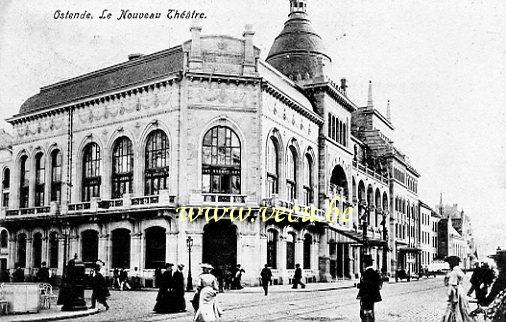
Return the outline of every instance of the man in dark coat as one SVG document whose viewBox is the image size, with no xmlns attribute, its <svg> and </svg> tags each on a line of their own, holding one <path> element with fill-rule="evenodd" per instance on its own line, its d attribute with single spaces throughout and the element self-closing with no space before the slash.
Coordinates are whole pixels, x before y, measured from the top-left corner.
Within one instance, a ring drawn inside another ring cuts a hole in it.
<svg viewBox="0 0 506 322">
<path fill-rule="evenodd" d="M 375 321 L 374 310 L 374 303 L 382 300 L 381 297 L 380 292 L 382 281 L 379 273 L 372 268 L 373 261 L 372 256 L 366 254 L 363 258 L 365 269 L 361 277 L 359 285 L 358 283 L 359 292 L 356 299 L 360 299 L 360 316 L 362 321 L 373 322 Z"/>
<path fill-rule="evenodd" d="M 49 283 L 49 271 L 47 267 L 46 266 L 46 262 L 42 262 L 41 264 L 41 268 L 38 270 L 37 275 L 37 281 L 43 283 Z"/>
<path fill-rule="evenodd" d="M 14 273 L 12 275 L 13 282 L 24 282 L 25 278 L 24 273 L 24 269 L 19 266 L 19 264 L 18 264 L 16 269 Z"/>
<path fill-rule="evenodd" d="M 268 294 L 268 288 L 269 284 L 271 281 L 272 277 L 272 273 L 267 264 L 265 264 L 264 267 L 261 272 L 262 287 L 263 287 L 265 295 L 266 297 Z"/>
<path fill-rule="evenodd" d="M 467 296 L 471 296 L 473 292 L 475 292 L 477 297 L 478 297 L 479 289 L 480 285 L 482 282 L 482 268 L 481 268 L 479 263 L 475 263 L 475 267 L 474 268 L 473 273 L 470 279 L 471 288 L 469 290 L 467 294 Z"/>
<path fill-rule="evenodd" d="M 186 305 L 184 296 L 185 294 L 185 290 L 184 277 L 183 273 L 184 265 L 179 263 L 176 270 L 173 275 L 173 279 L 174 301 L 174 308 L 176 312 L 181 312 L 186 311 Z"/>
<path fill-rule="evenodd" d="M 305 285 L 302 281 L 302 269 L 300 268 L 300 264 L 296 264 L 296 267 L 293 278 L 293 284 L 292 288 L 297 290 L 299 283 L 303 289 L 304 287 L 305 289 Z"/>
<path fill-rule="evenodd" d="M 101 265 L 98 263 L 96 263 L 95 266 L 92 279 L 92 286 L 91 307 L 89 308 L 94 309 L 96 306 L 96 302 L 102 304 L 107 311 L 109 308 L 107 301 L 107 299 L 110 295 L 105 278 L 101 273 Z"/>
<path fill-rule="evenodd" d="M 156 303 L 154 309 L 155 313 L 171 313 L 176 311 L 174 305 L 174 289 L 172 269 L 173 265 L 172 263 L 167 263 L 166 268 L 160 278 L 158 296 L 157 294 Z"/>
</svg>

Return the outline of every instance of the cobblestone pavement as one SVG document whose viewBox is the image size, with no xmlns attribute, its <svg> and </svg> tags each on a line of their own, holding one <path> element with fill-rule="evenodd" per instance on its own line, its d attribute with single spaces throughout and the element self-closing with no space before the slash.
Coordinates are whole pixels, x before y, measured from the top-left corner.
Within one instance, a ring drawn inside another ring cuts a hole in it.
<svg viewBox="0 0 506 322">
<path fill-rule="evenodd" d="M 242 291 L 233 291 L 219 295 L 219 302 L 225 312 L 222 321 L 359 321 L 359 305 L 356 299 L 357 289 L 353 288 L 324 290 L 290 290 L 290 285 L 277 286 L 269 296 L 265 297 L 260 288 L 247 288 Z M 438 278 L 418 281 L 385 284 L 382 291 L 383 301 L 376 305 L 376 320 L 393 322 L 440 321 L 446 307 L 445 298 L 445 291 L 442 278 Z M 193 294 L 186 295 L 189 312 L 170 315 L 159 315 L 151 312 L 155 302 L 156 292 L 148 291 L 142 292 L 112 292 L 110 300 L 111 310 L 96 315 L 71 320 L 84 322 L 103 321 L 192 321 L 193 311 L 189 302 Z"/>
</svg>

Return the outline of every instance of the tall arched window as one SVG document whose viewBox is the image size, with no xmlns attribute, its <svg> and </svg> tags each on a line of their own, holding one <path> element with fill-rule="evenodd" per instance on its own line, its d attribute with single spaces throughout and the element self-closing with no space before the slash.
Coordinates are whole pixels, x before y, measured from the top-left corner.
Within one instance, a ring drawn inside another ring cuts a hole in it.
<svg viewBox="0 0 506 322">
<path fill-rule="evenodd" d="M 26 267 L 26 234 L 22 233 L 18 235 L 17 240 L 17 266 L 22 267 L 22 268 Z"/>
<path fill-rule="evenodd" d="M 277 268 L 277 249 L 278 237 L 278 233 L 277 231 L 273 229 L 269 229 L 267 233 L 267 239 L 268 237 L 267 246 L 267 265 L 272 268 L 275 269 Z"/>
<path fill-rule="evenodd" d="M 157 130 L 150 133 L 147 141 L 145 155 L 145 195 L 154 195 L 158 194 L 160 190 L 168 189 L 169 171 L 169 144 L 167 136 L 162 130 Z"/>
<path fill-rule="evenodd" d="M 267 192 L 269 197 L 274 194 L 278 194 L 279 167 L 278 150 L 273 138 L 268 139 L 267 152 Z"/>
<path fill-rule="evenodd" d="M 10 172 L 9 168 L 6 168 L 3 173 L 2 188 L 2 207 L 4 207 L 8 208 L 9 204 L 10 186 Z"/>
<path fill-rule="evenodd" d="M 295 246 L 296 238 L 294 233 L 289 233 L 286 240 L 286 268 L 289 269 L 294 269 L 295 267 Z"/>
<path fill-rule="evenodd" d="M 30 170 L 29 165 L 28 158 L 26 155 L 21 157 L 20 164 L 20 208 L 28 208 L 29 206 L 29 174 Z"/>
<path fill-rule="evenodd" d="M 313 161 L 311 155 L 307 154 L 306 154 L 305 158 L 304 167 L 304 199 L 305 205 L 309 205 L 314 202 L 313 197 L 314 196 L 313 189 Z"/>
<path fill-rule="evenodd" d="M 7 230 L 3 229 L 0 233 L 0 248 L 7 248 L 8 246 L 8 235 Z"/>
<path fill-rule="evenodd" d="M 100 147 L 95 143 L 89 143 L 84 150 L 83 164 L 82 195 L 82 201 L 86 202 L 91 200 L 92 197 L 100 197 L 100 186 L 101 182 L 100 169 L 101 156 L 100 151 Z"/>
<path fill-rule="evenodd" d="M 287 187 L 287 197 L 290 201 L 294 199 L 296 199 L 297 171 L 296 160 L 296 155 L 294 150 L 292 146 L 288 149 L 287 158 L 287 168 L 286 166 L 287 171 L 286 175 Z"/>
<path fill-rule="evenodd" d="M 58 233 L 54 231 L 50 233 L 49 238 L 49 256 L 48 254 L 49 263 L 48 263 L 50 268 L 57 268 L 58 266 Z"/>
<path fill-rule="evenodd" d="M 217 126 L 210 129 L 205 135 L 203 140 L 202 167 L 202 188 L 203 192 L 215 193 L 240 194 L 241 190 L 241 145 L 236 133 L 229 128 L 224 126 Z"/>
<path fill-rule="evenodd" d="M 311 253 L 312 241 L 312 237 L 310 234 L 306 234 L 304 237 L 303 250 L 303 268 L 306 269 L 311 269 Z"/>
<path fill-rule="evenodd" d="M 60 204 L 61 198 L 62 176 L 62 154 L 60 150 L 56 150 L 51 153 L 51 201 L 55 201 Z"/>
<path fill-rule="evenodd" d="M 112 198 L 121 198 L 126 193 L 132 193 L 133 177 L 133 149 L 131 140 L 125 137 L 117 139 L 114 145 L 113 152 L 112 187 Z"/>
<path fill-rule="evenodd" d="M 33 266 L 33 267 L 38 268 L 41 266 L 42 250 L 42 234 L 40 232 L 33 234 L 32 246 Z"/>
<path fill-rule="evenodd" d="M 44 196 L 45 184 L 45 161 L 43 153 L 38 153 L 35 157 L 35 207 L 39 207 L 44 205 L 44 200 L 45 194 Z"/>
</svg>

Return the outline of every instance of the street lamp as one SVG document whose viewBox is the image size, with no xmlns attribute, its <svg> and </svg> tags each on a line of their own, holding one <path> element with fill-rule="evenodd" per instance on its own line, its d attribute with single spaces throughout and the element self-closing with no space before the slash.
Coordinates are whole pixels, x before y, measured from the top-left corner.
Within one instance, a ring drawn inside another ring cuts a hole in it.
<svg viewBox="0 0 506 322">
<path fill-rule="evenodd" d="M 188 268 L 187 285 L 186 291 L 192 291 L 193 289 L 192 283 L 191 268 L 191 253 L 193 244 L 193 240 L 191 236 L 188 236 L 186 242 L 188 248 L 189 262 Z"/>
<path fill-rule="evenodd" d="M 368 246 L 367 229 L 368 224 L 367 219 L 370 214 L 370 209 L 367 205 L 365 201 L 362 200 L 359 204 L 359 210 L 360 218 L 362 226 L 362 232 L 363 236 L 362 237 L 363 245 L 361 249 L 361 271 L 362 273 L 365 269 L 364 264 L 364 255 L 366 254 L 367 244 Z"/>
<path fill-rule="evenodd" d="M 387 213 L 385 210 L 381 210 L 382 219 L 383 237 L 382 235 L 385 244 L 383 246 L 383 255 L 382 270 L 386 275 L 387 269 L 387 262 L 388 242 L 388 232 L 386 226 L 387 217 Z"/>
<path fill-rule="evenodd" d="M 68 248 L 68 239 L 70 232 L 70 230 L 69 223 L 64 221 L 63 223 L 62 221 L 62 231 L 64 239 L 63 256 L 63 266 L 62 277 L 64 278 L 66 277 L 67 269 Z"/>
</svg>

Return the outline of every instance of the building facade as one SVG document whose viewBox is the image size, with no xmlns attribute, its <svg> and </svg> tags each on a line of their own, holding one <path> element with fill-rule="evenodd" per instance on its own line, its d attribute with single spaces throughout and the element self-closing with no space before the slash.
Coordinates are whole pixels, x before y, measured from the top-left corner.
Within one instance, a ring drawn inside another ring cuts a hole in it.
<svg viewBox="0 0 506 322">
<path fill-rule="evenodd" d="M 366 107 L 358 107 L 347 95 L 345 78 L 336 83 L 331 78 L 332 63 L 321 38 L 312 28 L 306 12 L 306 0 L 291 0 L 289 17 L 264 61 L 253 43 L 254 31 L 247 25 L 242 38 L 203 35 L 200 25 L 191 27 L 191 39 L 178 46 L 148 55 L 133 54 L 126 62 L 44 87 L 21 106 L 18 114 L 8 119 L 15 134 L 0 147 L 1 193 L 1 264 L 8 268 L 25 267 L 25 274 L 34 274 L 44 260 L 56 275 L 62 275 L 64 263 L 75 254 L 88 265 L 99 259 L 104 260 L 107 275 L 114 268 L 138 269 L 146 286 L 152 283 L 154 269 L 166 262 L 187 263 L 191 254 L 192 276 L 198 276 L 198 263 L 208 262 L 224 271 L 240 263 L 245 270 L 244 282 L 257 285 L 259 273 L 265 263 L 272 267 L 275 283 L 287 283 L 293 275 L 295 264 L 300 264 L 308 281 L 327 281 L 344 278 L 358 278 L 361 268 L 361 255 L 369 252 L 376 260 L 374 264 L 386 274 L 394 274 L 399 268 L 415 272 L 419 265 L 421 230 L 417 183 L 419 175 L 393 143 L 394 128 L 388 111 L 386 118 L 373 106 L 371 83 Z M 274 214 L 285 215 L 285 220 L 276 220 Z"/>
</svg>

